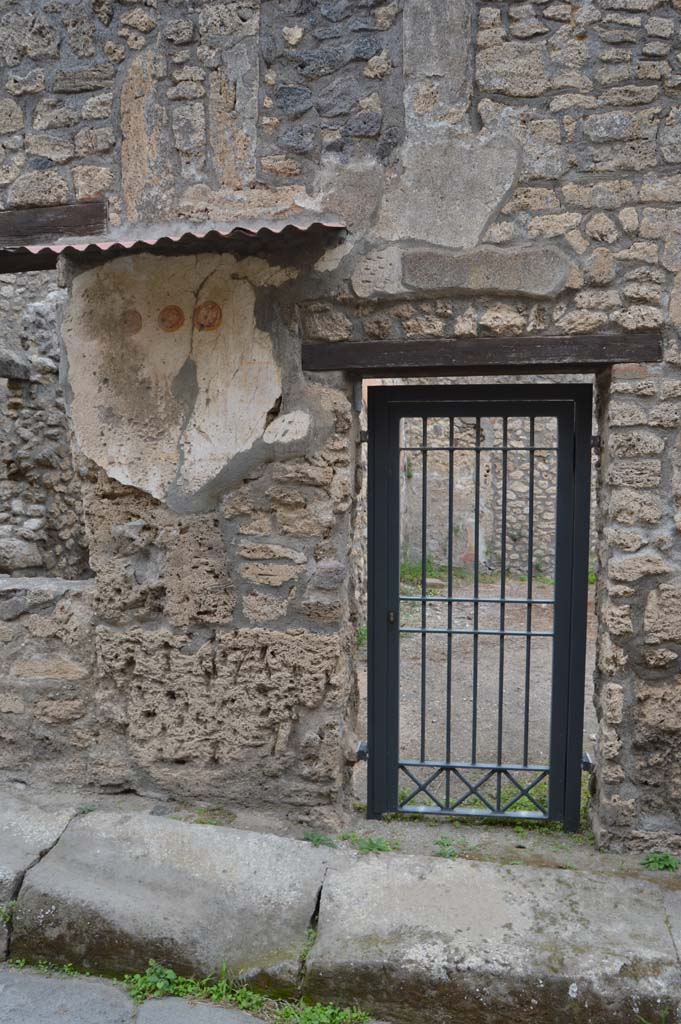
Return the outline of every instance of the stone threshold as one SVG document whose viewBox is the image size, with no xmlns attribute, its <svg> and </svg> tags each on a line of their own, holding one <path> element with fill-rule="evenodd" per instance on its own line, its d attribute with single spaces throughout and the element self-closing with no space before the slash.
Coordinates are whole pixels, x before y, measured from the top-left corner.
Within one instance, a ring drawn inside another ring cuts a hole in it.
<svg viewBox="0 0 681 1024">
<path fill-rule="evenodd" d="M 270 994 L 358 1006 L 377 1018 L 403 1024 L 471 1024 L 515 1021 L 523 1017 L 537 1024 L 632 1024 L 640 1018 L 658 1024 L 666 1010 L 673 1022 L 681 1010 L 681 880 L 662 876 L 651 880 L 584 871 L 395 855 L 367 855 L 319 848 L 297 840 L 221 827 L 207 827 L 141 813 L 50 811 L 24 799 L 1 795 L 0 800 L 0 903 L 13 891 L 15 902 L 7 955 L 32 961 L 43 959 L 110 976 L 143 970 L 151 957 L 187 975 L 206 976 L 225 966 L 229 973 Z M 316 928 L 316 940 L 309 950 L 309 927 Z"/>
</svg>

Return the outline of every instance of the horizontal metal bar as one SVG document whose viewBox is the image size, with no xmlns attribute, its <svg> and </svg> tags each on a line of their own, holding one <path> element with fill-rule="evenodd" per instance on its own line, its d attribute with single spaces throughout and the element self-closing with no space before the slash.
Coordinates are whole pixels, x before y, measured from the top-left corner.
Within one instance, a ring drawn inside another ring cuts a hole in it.
<svg viewBox="0 0 681 1024">
<path fill-rule="evenodd" d="M 400 595 L 399 601 L 412 602 L 418 602 L 435 603 L 439 602 L 456 603 L 471 603 L 512 604 L 525 605 L 529 604 L 550 605 L 554 605 L 555 601 L 551 599 L 522 598 L 464 597 L 432 596 L 406 596 Z"/>
<path fill-rule="evenodd" d="M 497 772 L 514 772 L 518 771 L 527 772 L 540 772 L 547 773 L 551 770 L 549 765 L 500 764 L 480 762 L 476 763 L 466 762 L 445 762 L 404 760 L 399 762 L 399 767 L 410 768 L 447 769 L 466 770 L 470 769 L 483 770 L 489 770 Z"/>
<path fill-rule="evenodd" d="M 438 451 L 449 452 L 526 452 L 536 452 L 540 451 L 553 452 L 558 452 L 558 447 L 535 447 L 531 448 L 527 447 L 501 446 L 494 447 L 490 446 L 471 447 L 427 446 L 410 446 L 400 448 L 400 452 L 434 452 Z"/>
<path fill-rule="evenodd" d="M 490 635 L 508 637 L 538 637 L 553 638 L 554 634 L 553 631 L 537 631 L 529 632 L 525 630 L 500 630 L 474 629 L 470 630 L 460 629 L 433 628 L 407 627 L 400 627 L 400 633 L 456 635 Z"/>
<path fill-rule="evenodd" d="M 494 818 L 507 820 L 516 818 L 526 820 L 544 821 L 549 820 L 548 813 L 544 814 L 535 811 L 509 810 L 505 812 L 498 812 L 487 809 L 467 808 L 460 806 L 450 809 L 446 807 L 442 809 L 428 805 L 419 805 L 399 804 L 397 813 L 430 815 L 437 816 L 465 816 L 485 818 Z"/>
</svg>

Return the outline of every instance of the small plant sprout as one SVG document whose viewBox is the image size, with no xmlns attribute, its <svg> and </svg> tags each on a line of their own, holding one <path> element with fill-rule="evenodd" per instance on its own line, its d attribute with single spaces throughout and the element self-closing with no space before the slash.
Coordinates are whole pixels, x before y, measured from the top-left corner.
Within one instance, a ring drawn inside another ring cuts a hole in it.
<svg viewBox="0 0 681 1024">
<path fill-rule="evenodd" d="M 451 839 L 445 836 L 439 836 L 435 843 L 436 849 L 435 856 L 452 860 L 456 859 L 459 855 Z"/>
<path fill-rule="evenodd" d="M 11 924 L 12 918 L 16 905 L 16 900 L 10 900 L 8 903 L 0 905 L 0 925 L 7 927 Z"/>
<path fill-rule="evenodd" d="M 383 853 L 399 850 L 400 846 L 399 842 L 395 841 L 390 841 L 382 837 L 364 836 L 360 835 L 356 832 L 343 832 L 340 838 L 349 842 L 354 849 L 363 854 L 372 853 Z"/>
<path fill-rule="evenodd" d="M 644 857 L 641 863 L 643 867 L 649 870 L 662 871 L 677 871 L 681 865 L 681 858 L 667 852 L 660 852 L 656 851 L 650 853 Z"/>
<path fill-rule="evenodd" d="M 318 848 L 322 846 L 335 848 L 336 844 L 332 838 L 315 830 L 307 830 L 304 834 L 304 841 L 311 843 L 314 847 Z"/>
<path fill-rule="evenodd" d="M 231 978 L 224 964 L 218 976 L 201 979 L 187 978 L 151 959 L 144 973 L 124 976 L 124 984 L 133 1001 L 139 1004 L 148 999 L 172 996 L 235 1006 L 246 1012 L 263 1015 L 274 1024 L 368 1024 L 370 1017 L 358 1009 L 319 1004 L 309 1005 L 300 1000 L 274 1000 Z M 309 929 L 306 945 L 308 954 L 315 937 L 314 929 Z"/>
</svg>

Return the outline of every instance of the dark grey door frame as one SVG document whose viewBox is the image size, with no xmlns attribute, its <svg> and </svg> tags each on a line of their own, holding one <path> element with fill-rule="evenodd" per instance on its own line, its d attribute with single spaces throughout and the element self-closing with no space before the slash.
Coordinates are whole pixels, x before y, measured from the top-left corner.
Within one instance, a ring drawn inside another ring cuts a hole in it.
<svg viewBox="0 0 681 1024">
<path fill-rule="evenodd" d="M 405 416 L 449 417 L 507 415 L 555 416 L 558 422 L 558 511 L 556 527 L 556 591 L 548 818 L 562 822 L 568 831 L 579 826 L 588 582 L 592 385 L 453 385 L 372 387 L 369 391 L 368 576 L 369 669 L 368 688 L 368 816 L 375 818 L 398 810 L 399 741 L 399 609 L 400 419 Z"/>
</svg>

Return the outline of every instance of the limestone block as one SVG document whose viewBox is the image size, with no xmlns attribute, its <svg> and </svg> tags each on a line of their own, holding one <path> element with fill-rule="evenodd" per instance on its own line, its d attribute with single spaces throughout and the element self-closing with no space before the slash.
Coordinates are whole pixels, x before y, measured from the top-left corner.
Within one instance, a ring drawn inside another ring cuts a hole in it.
<svg viewBox="0 0 681 1024">
<path fill-rule="evenodd" d="M 435 858 L 395 857 L 389 859 L 363 858 L 349 868 L 330 868 L 322 891 L 318 938 L 308 958 L 303 994 L 308 1000 L 356 1002 L 374 1018 L 439 1024 L 445 1020 L 491 1021 L 500 1013 L 515 1021 L 531 1014 L 535 1024 L 551 1024 L 572 1018 L 615 1024 L 629 1016 L 633 1001 L 648 1018 L 657 1012 L 662 970 L 669 994 L 678 990 L 679 969 L 673 940 L 668 930 L 664 891 L 649 881 L 627 882 L 626 898 L 622 898 L 622 879 L 571 871 L 571 884 L 566 884 L 561 872 L 459 860 L 448 863 Z M 585 957 L 580 938 L 589 933 L 598 949 L 598 958 Z M 636 970 L 623 976 L 622 965 L 636 963 Z M 651 915 L 651 903 L 659 909 Z"/>
<path fill-rule="evenodd" d="M 10 189 L 9 198 L 10 205 L 17 207 L 46 206 L 59 205 L 67 203 L 70 195 L 69 186 L 58 171 L 34 171 L 23 174 L 14 181 Z"/>
<path fill-rule="evenodd" d="M 241 566 L 239 572 L 242 577 L 254 583 L 274 587 L 280 587 L 285 583 L 289 583 L 300 577 L 301 569 L 295 566 L 277 563 L 256 563 L 246 563 Z"/>
<path fill-rule="evenodd" d="M 603 675 L 608 676 L 614 676 L 618 670 L 626 665 L 628 659 L 626 654 L 622 648 L 612 642 L 611 637 L 607 634 L 603 634 L 600 639 L 597 656 L 597 662 L 598 668 Z"/>
<path fill-rule="evenodd" d="M 632 524 L 638 522 L 653 524 L 659 522 L 664 513 L 662 503 L 656 495 L 649 493 L 642 493 L 626 488 L 613 493 L 610 499 L 610 513 L 615 521 L 625 524 Z M 644 484 L 640 486 L 650 486 Z"/>
<path fill-rule="evenodd" d="M 313 307 L 304 314 L 304 329 L 307 336 L 315 340 L 338 341 L 348 339 L 352 333 L 352 323 L 346 315 L 340 311 L 325 307 Z"/>
<path fill-rule="evenodd" d="M 155 816 L 95 813 L 76 820 L 55 849 L 27 878 L 17 907 L 14 933 L 15 955 L 34 954 L 40 947 L 45 957 L 58 962 L 68 961 L 95 971 L 118 973 L 143 969 L 151 957 L 192 977 L 218 973 L 224 964 L 231 977 L 241 976 L 280 994 L 294 991 L 307 931 L 327 865 L 340 856 L 334 851 L 322 852 L 303 842 L 223 828 L 207 828 Z"/>
<path fill-rule="evenodd" d="M 206 255 L 158 260 L 147 255 L 124 258 L 76 277 L 63 329 L 68 360 L 72 418 L 78 443 L 83 453 L 119 482 L 144 490 L 159 500 L 180 501 L 197 494 L 225 471 L 233 459 L 251 450 L 266 430 L 269 412 L 281 398 L 282 384 L 270 337 L 255 325 L 255 281 L 272 279 L 272 270 L 259 260 L 239 263 L 232 257 Z M 194 320 L 205 309 L 214 319 L 195 328 Z M 168 331 L 159 315 L 169 307 L 174 317 Z"/>
<path fill-rule="evenodd" d="M 662 641 L 670 641 L 681 642 L 681 584 L 672 582 L 667 584 L 662 584 L 649 593 L 645 609 L 644 624 L 646 639 L 646 643 L 658 643 Z"/>
<path fill-rule="evenodd" d="M 520 156 L 513 142 L 502 134 L 457 138 L 426 137 L 409 141 L 402 150 L 403 174 L 387 186 L 375 232 L 379 238 L 391 241 L 407 238 L 455 248 L 469 248 L 477 243 L 494 212 L 503 202 L 514 181 Z M 456 192 L 452 190 L 453 175 L 456 181 Z"/>
<path fill-rule="evenodd" d="M 413 106 L 416 87 L 426 82 L 437 82 L 440 103 L 446 110 L 467 103 L 471 89 L 472 69 L 471 53 L 474 4 L 469 0 L 413 0 L 404 8 L 403 35 L 404 57 L 404 73 L 407 85 L 407 107 Z"/>
<path fill-rule="evenodd" d="M 616 455 L 622 457 L 640 457 L 660 454 L 665 446 L 664 438 L 649 431 L 622 431 L 611 434 L 608 448 Z"/>
<path fill-rule="evenodd" d="M 548 52 L 545 42 L 534 43 L 502 42 L 498 45 L 488 47 L 478 54 L 476 65 L 476 79 L 479 87 L 484 91 L 516 97 L 530 97 L 539 96 L 549 88 L 548 65 Z"/>
<path fill-rule="evenodd" d="M 483 246 L 468 253 L 461 254 L 432 250 L 406 250 L 402 258 L 404 284 L 416 292 L 448 292 L 465 294 L 480 293 L 503 295 L 515 294 L 534 297 L 545 297 L 557 294 L 564 287 L 570 263 L 561 251 L 549 245 L 518 248 L 498 248 Z"/>
<path fill-rule="evenodd" d="M 196 642 L 190 637 L 162 629 L 132 628 L 122 631 L 99 626 L 96 639 L 100 685 L 128 695 L 124 714 L 134 755 L 153 777 L 170 780 L 179 773 L 188 783 L 201 786 L 201 773 L 205 768 L 231 770 L 236 785 L 232 795 L 236 801 L 252 796 L 253 786 L 262 786 L 262 770 L 250 779 L 246 767 L 272 749 L 274 736 L 282 723 L 289 723 L 308 711 L 319 712 L 327 699 L 337 704 L 345 698 L 350 685 L 342 637 L 296 629 L 286 631 L 258 628 L 219 633 L 214 641 Z M 342 761 L 339 755 L 333 783 L 337 785 Z"/>
<path fill-rule="evenodd" d="M 616 462 L 609 465 L 607 472 L 608 481 L 613 485 L 634 488 L 654 488 L 659 485 L 661 474 L 661 464 L 659 459 L 648 459 L 632 460 L 624 462 Z"/>
<path fill-rule="evenodd" d="M 21 130 L 24 124 L 24 117 L 22 109 L 15 100 L 8 98 L 4 98 L 0 100 L 0 134 L 5 134 Z"/>
<path fill-rule="evenodd" d="M 0 527 L 0 572 L 10 573 L 19 570 L 29 568 L 37 568 L 43 564 L 43 558 L 36 542 L 24 540 L 16 536 L 12 530 L 5 527 Z"/>
<path fill-rule="evenodd" d="M 656 553 L 645 553 L 630 556 L 612 557 L 608 564 L 608 573 L 611 579 L 624 582 L 632 582 L 647 576 L 661 575 L 670 571 L 671 566 L 662 556 Z"/>
<path fill-rule="evenodd" d="M 610 682 L 603 687 L 601 693 L 600 702 L 605 721 L 613 725 L 621 723 L 623 715 L 624 697 L 623 687 L 617 684 Z"/>
<path fill-rule="evenodd" d="M 653 743 L 670 734 L 675 735 L 681 732 L 681 686 L 677 677 L 670 686 L 660 686 L 639 681 L 636 688 L 637 710 L 635 725 L 635 741 L 638 745 Z"/>
</svg>

